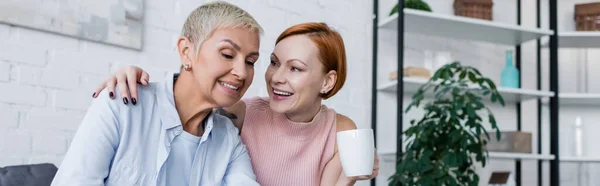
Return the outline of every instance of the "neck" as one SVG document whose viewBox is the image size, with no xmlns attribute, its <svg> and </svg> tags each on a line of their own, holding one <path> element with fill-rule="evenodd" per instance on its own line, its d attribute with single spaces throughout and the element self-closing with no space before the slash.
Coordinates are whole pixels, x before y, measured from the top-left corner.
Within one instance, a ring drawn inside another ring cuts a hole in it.
<svg viewBox="0 0 600 186">
<path fill-rule="evenodd" d="M 321 108 L 321 102 L 320 97 L 319 99 L 316 103 L 305 109 L 302 109 L 296 112 L 285 113 L 286 117 L 290 120 L 294 122 L 302 122 L 306 123 L 307 122 L 311 122 L 314 118 L 319 112 Z"/>
<path fill-rule="evenodd" d="M 208 102 L 205 97 L 204 97 L 196 93 L 201 92 L 198 86 L 190 72 L 182 71 L 180 75 L 174 85 L 174 96 L 176 108 L 183 126 L 184 130 L 193 135 L 200 136 L 204 133 L 202 122 L 210 112 L 215 105 Z"/>
</svg>

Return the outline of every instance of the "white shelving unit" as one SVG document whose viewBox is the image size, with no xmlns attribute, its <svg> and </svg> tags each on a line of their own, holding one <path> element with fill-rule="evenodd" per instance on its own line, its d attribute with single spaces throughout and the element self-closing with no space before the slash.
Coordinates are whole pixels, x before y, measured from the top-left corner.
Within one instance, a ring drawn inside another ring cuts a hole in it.
<svg viewBox="0 0 600 186">
<path fill-rule="evenodd" d="M 600 31 L 573 31 L 569 32 L 558 32 L 559 48 L 579 48 L 583 49 L 588 48 L 600 48 Z M 561 107 L 561 109 L 567 109 L 580 106 L 583 107 L 596 106 L 600 106 L 600 93 L 559 93 L 559 100 L 560 105 L 569 106 L 567 107 Z M 560 160 L 562 162 L 577 163 L 600 163 L 600 157 L 586 156 L 588 157 L 561 157 Z M 548 104 L 547 99 L 543 103 Z M 543 46 L 547 47 L 547 43 Z"/>
<path fill-rule="evenodd" d="M 559 42 L 558 48 L 575 49 L 600 48 L 600 31 L 558 31 L 558 38 Z M 568 109 L 574 107 L 582 106 L 583 107 L 596 106 L 600 107 L 600 93 L 559 93 L 559 104 L 562 106 L 569 106 L 567 107 L 559 107 L 562 109 Z M 590 163 L 600 163 L 600 157 L 586 156 L 588 157 L 570 157 L 560 157 L 561 162 Z M 549 42 L 543 42 L 543 47 L 549 47 Z M 544 104 L 548 105 L 548 99 L 543 100 Z"/>
<path fill-rule="evenodd" d="M 553 34 L 553 31 L 534 28 L 529 28 L 516 25 L 456 16 L 441 14 L 409 9 L 404 9 L 405 23 L 405 32 L 414 33 L 460 39 L 510 45 L 515 45 L 539 38 L 544 36 Z M 396 14 L 385 19 L 378 24 L 381 29 L 386 29 L 397 30 L 397 21 L 398 15 Z"/>
<path fill-rule="evenodd" d="M 559 47 L 562 48 L 600 48 L 600 32 L 577 31 L 563 32 L 559 31 L 558 35 L 559 43 Z M 544 47 L 548 47 L 548 42 L 544 43 Z"/>
<path fill-rule="evenodd" d="M 524 89 L 519 89 L 498 87 L 498 90 L 504 99 L 505 103 L 517 103 L 526 101 L 530 100 L 541 99 L 554 96 L 554 92 L 536 90 Z M 427 82 L 427 79 L 413 78 L 403 78 L 404 86 L 404 92 L 412 94 L 417 92 L 419 88 Z M 396 86 L 398 82 L 397 80 L 395 81 L 391 81 L 379 87 L 378 90 L 383 92 L 396 93 L 397 91 Z M 433 94 L 428 95 L 432 96 Z"/>
<path fill-rule="evenodd" d="M 423 35 L 442 37 L 451 39 L 472 41 L 477 42 L 513 46 L 518 45 L 555 34 L 553 30 L 536 28 L 498 22 L 451 15 L 410 9 L 403 9 L 404 23 L 403 27 L 404 33 L 415 33 Z M 398 101 L 395 95 L 398 93 L 397 87 L 399 80 L 394 81 L 380 82 L 377 86 L 378 97 L 382 97 L 387 100 L 380 100 L 376 103 L 378 108 L 377 110 L 382 113 L 377 115 L 378 135 L 382 135 L 391 137 L 398 132 L 389 131 L 386 127 L 391 127 L 400 123 L 393 118 L 388 120 L 387 117 L 395 117 L 396 110 L 391 108 L 403 109 L 396 105 Z M 515 104 L 538 99 L 546 99 L 555 96 L 555 92 L 532 89 L 506 88 L 501 87 L 497 84 L 498 90 L 504 99 L 505 104 Z M 539 160 L 545 161 L 554 160 L 555 156 L 551 154 L 523 153 L 512 153 L 490 152 L 489 155 L 490 160 L 530 160 L 534 161 Z M 426 83 L 429 79 L 409 78 L 404 78 L 400 77 L 403 84 L 403 91 L 405 99 L 417 92 L 420 87 Z M 377 26 L 379 30 L 398 31 L 398 14 L 383 18 L 380 18 Z M 385 158 L 382 159 L 394 160 L 396 148 L 388 150 L 378 150 L 378 154 Z M 394 148 L 392 147 L 378 147 L 381 148 Z M 379 129 L 384 127 L 386 131 Z M 385 104 L 385 106 L 378 106 L 381 104 Z M 377 140 L 380 144 L 382 140 Z M 431 92 L 429 96 L 433 95 Z"/>
<path fill-rule="evenodd" d="M 559 94 L 560 102 L 558 102 L 562 105 L 575 106 L 600 106 L 600 93 L 561 93 Z"/>
<path fill-rule="evenodd" d="M 489 152 L 489 157 L 493 159 L 504 159 L 523 160 L 545 160 L 547 161 L 556 159 L 554 155 L 542 154 L 538 154 L 518 153 L 513 153 L 495 152 Z"/>
<path fill-rule="evenodd" d="M 561 157 L 560 160 L 562 162 L 568 162 L 585 163 L 600 163 L 600 157 Z"/>
</svg>

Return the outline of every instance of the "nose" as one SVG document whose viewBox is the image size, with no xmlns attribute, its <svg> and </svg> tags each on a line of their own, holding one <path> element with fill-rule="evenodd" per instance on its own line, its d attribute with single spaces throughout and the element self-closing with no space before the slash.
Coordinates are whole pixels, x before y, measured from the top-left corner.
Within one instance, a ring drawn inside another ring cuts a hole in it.
<svg viewBox="0 0 600 186">
<path fill-rule="evenodd" d="M 233 63 L 232 69 L 231 73 L 239 79 L 237 80 L 244 80 L 246 79 L 248 74 L 245 62 L 242 58 L 242 60 L 237 61 Z"/>
<path fill-rule="evenodd" d="M 278 84 L 282 84 L 286 82 L 286 76 L 284 68 L 277 68 L 277 70 L 276 70 L 271 78 L 271 82 L 274 83 Z"/>
</svg>

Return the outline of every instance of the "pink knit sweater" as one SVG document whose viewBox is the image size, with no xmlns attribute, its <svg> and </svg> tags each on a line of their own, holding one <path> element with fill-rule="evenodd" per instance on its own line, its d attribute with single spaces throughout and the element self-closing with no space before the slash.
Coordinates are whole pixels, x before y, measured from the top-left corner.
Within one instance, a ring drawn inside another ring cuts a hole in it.
<svg viewBox="0 0 600 186">
<path fill-rule="evenodd" d="M 273 112 L 269 107 L 268 98 L 254 98 L 245 100 L 246 106 L 246 113 L 242 130 L 241 137 L 248 149 L 254 171 L 257 177 L 257 181 L 264 186 L 316 186 L 320 184 L 322 173 L 327 162 L 333 157 L 336 131 L 336 115 L 335 111 L 324 106 L 321 109 L 312 121 L 308 123 L 298 123 L 291 121 L 283 114 Z"/>
</svg>

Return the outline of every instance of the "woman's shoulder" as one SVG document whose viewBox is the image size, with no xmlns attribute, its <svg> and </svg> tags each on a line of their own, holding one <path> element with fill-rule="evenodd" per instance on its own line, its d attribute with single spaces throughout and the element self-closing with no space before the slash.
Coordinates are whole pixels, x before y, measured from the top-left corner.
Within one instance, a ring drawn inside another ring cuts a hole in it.
<svg viewBox="0 0 600 186">
<path fill-rule="evenodd" d="M 338 113 L 336 113 L 336 131 L 342 131 L 355 129 L 357 128 L 356 125 L 353 120 L 346 116 Z"/>
<path fill-rule="evenodd" d="M 211 115 L 213 124 L 213 132 L 220 130 L 226 136 L 238 136 L 240 133 L 240 129 L 233 122 L 230 117 L 225 116 L 220 113 L 214 111 Z"/>
<path fill-rule="evenodd" d="M 151 83 L 147 86 L 138 85 L 137 90 L 137 96 L 136 103 L 137 104 L 133 105 L 133 101 L 131 97 L 125 97 L 121 96 L 120 91 L 121 91 L 117 86 L 115 89 L 113 93 L 112 92 L 113 97 L 110 96 L 110 92 L 106 90 L 101 91 L 97 97 L 93 100 L 91 106 L 100 107 L 102 108 L 100 110 L 111 112 L 117 115 L 119 115 L 115 113 L 140 109 L 141 110 L 144 105 L 149 105 L 154 104 L 156 96 L 156 84 Z"/>
<path fill-rule="evenodd" d="M 269 98 L 267 97 L 252 97 L 243 99 L 242 100 L 246 108 L 246 110 L 264 110 L 269 108 Z"/>
</svg>

